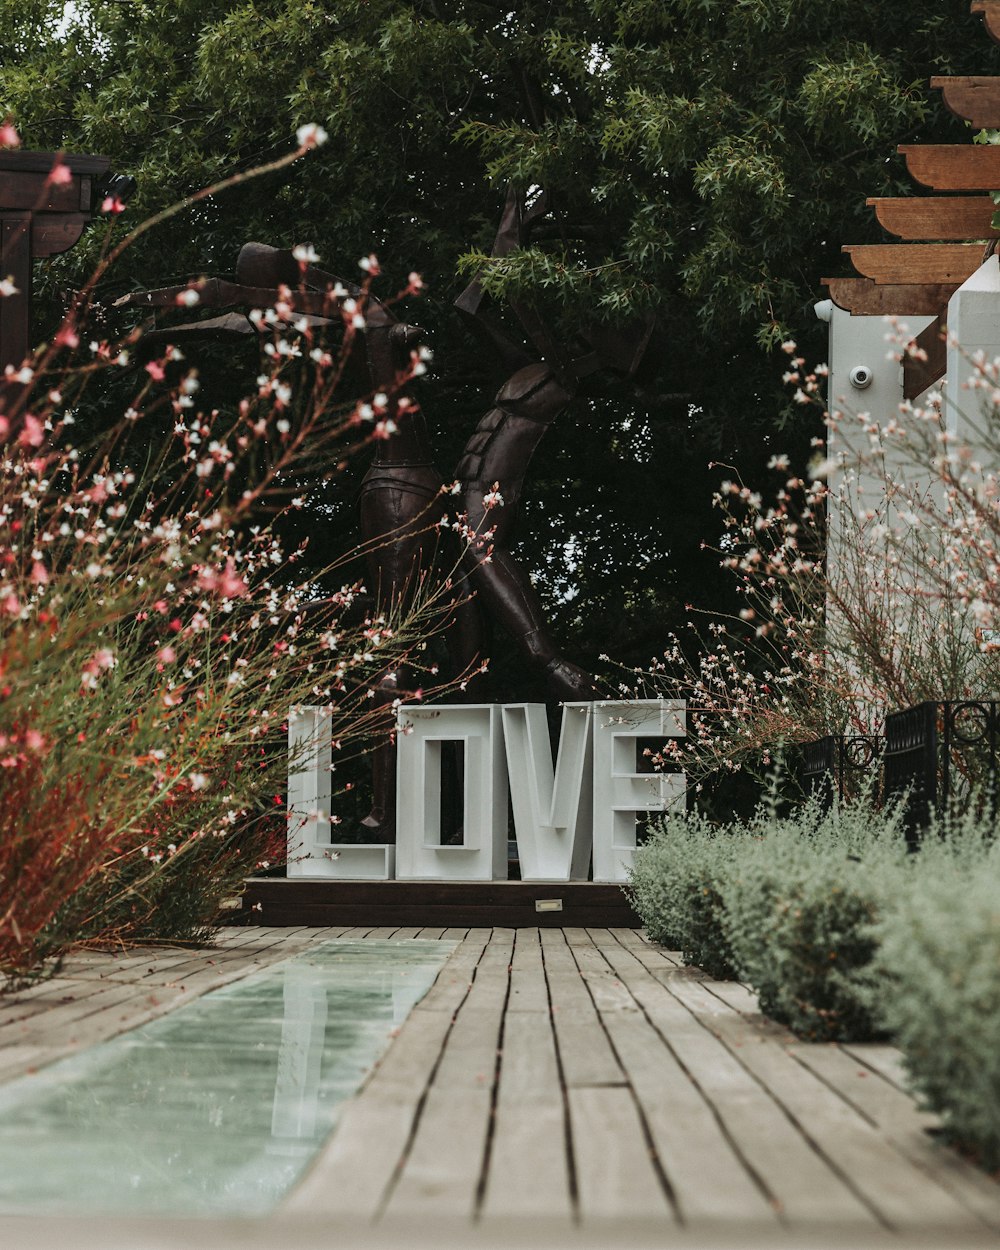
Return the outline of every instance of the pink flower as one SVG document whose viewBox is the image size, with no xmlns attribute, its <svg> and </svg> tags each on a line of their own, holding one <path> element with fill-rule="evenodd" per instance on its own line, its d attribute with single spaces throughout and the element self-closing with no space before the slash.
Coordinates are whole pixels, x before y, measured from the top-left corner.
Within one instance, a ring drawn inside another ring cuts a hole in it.
<svg viewBox="0 0 1000 1250">
<path fill-rule="evenodd" d="M 45 566 L 41 561 L 37 560 L 33 562 L 30 578 L 32 583 L 39 586 L 43 586 L 47 584 L 49 580 L 49 575 Z"/>
<path fill-rule="evenodd" d="M 162 381 L 165 377 L 165 371 L 162 363 L 158 361 L 150 361 L 145 367 L 147 372 L 154 381 Z"/>
<path fill-rule="evenodd" d="M 218 592 L 221 597 L 228 599 L 244 597 L 248 592 L 248 586 L 244 579 L 236 572 L 234 562 L 230 556 L 221 571 L 202 567 L 198 576 L 198 584 L 200 589 Z"/>
<path fill-rule="evenodd" d="M 126 204 L 117 196 L 108 196 L 103 200 L 100 212 L 104 214 L 118 215 L 125 211 Z"/>
<path fill-rule="evenodd" d="M 176 651 L 171 645 L 166 645 L 157 651 L 157 658 L 164 663 L 173 663 L 176 659 Z"/>
<path fill-rule="evenodd" d="M 43 442 L 45 436 L 43 424 L 33 414 L 25 414 L 23 421 L 23 426 L 18 438 L 19 443 L 23 446 L 39 447 Z"/>
<path fill-rule="evenodd" d="M 73 178 L 72 171 L 58 158 L 50 171 L 47 180 L 49 184 L 57 186 L 70 184 Z"/>
<path fill-rule="evenodd" d="M 0 125 L 0 147 L 9 148 L 15 148 L 19 147 L 21 142 L 20 137 L 13 123 L 12 116 L 8 114 Z"/>
</svg>

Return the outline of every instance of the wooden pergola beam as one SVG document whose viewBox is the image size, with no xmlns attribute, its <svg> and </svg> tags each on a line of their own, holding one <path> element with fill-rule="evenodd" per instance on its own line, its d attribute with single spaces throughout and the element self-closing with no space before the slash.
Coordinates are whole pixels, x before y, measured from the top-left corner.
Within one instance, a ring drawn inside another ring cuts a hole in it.
<svg viewBox="0 0 1000 1250">
<path fill-rule="evenodd" d="M 828 288 L 830 297 L 837 306 L 857 316 L 936 316 L 946 308 L 949 300 L 959 284 L 877 284 L 868 278 L 824 278 L 822 283 Z"/>
<path fill-rule="evenodd" d="M 940 314 L 935 320 L 916 336 L 915 343 L 927 355 L 925 360 L 909 354 L 905 355 L 903 361 L 903 398 L 910 400 L 914 399 L 945 375 L 947 368 L 947 345 L 943 318 Z"/>
<path fill-rule="evenodd" d="M 971 191 L 988 192 L 1000 188 L 1000 145 L 945 145 L 941 144 L 909 145 L 898 146 L 898 152 L 904 156 L 909 174 L 920 184 L 941 191 Z"/>
<path fill-rule="evenodd" d="M 934 243 L 926 244 L 848 245 L 841 248 L 862 276 L 873 279 L 877 284 L 961 284 L 982 265 L 984 249 L 981 243 Z"/>
<path fill-rule="evenodd" d="M 908 240 L 959 240 L 986 239 L 1000 236 L 1000 232 L 992 227 L 991 220 L 996 207 L 988 196 L 935 196 L 931 197 L 872 197 L 867 199 L 867 205 L 874 208 L 878 221 L 889 233 Z"/>
<path fill-rule="evenodd" d="M 930 86 L 941 90 L 945 105 L 958 118 L 968 121 L 976 128 L 1000 128 L 1000 77 L 972 76 L 935 76 L 930 79 Z"/>
<path fill-rule="evenodd" d="M 109 172 L 110 161 L 107 157 L 0 149 L 0 279 L 11 278 L 17 293 L 0 300 L 0 372 L 8 365 L 17 366 L 30 354 L 30 332 L 32 261 L 66 251 L 76 243 L 95 210 L 100 179 Z M 64 181 L 54 182 L 49 175 L 57 163 L 69 171 Z"/>
<path fill-rule="evenodd" d="M 996 0 L 973 0 L 970 11 L 974 14 L 978 13 L 982 15 L 986 30 L 994 41 L 1000 43 L 1000 2 Z"/>
</svg>

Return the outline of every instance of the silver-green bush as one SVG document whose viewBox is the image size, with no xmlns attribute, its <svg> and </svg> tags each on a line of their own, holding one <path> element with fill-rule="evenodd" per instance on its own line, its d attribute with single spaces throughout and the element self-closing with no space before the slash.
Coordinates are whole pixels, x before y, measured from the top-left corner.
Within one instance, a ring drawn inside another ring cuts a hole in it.
<svg viewBox="0 0 1000 1250">
<path fill-rule="evenodd" d="M 985 844 L 980 830 L 952 831 L 945 842 L 927 837 L 915 863 L 911 885 L 886 912 L 875 930 L 880 949 L 874 965 L 881 993 L 881 1020 L 903 1052 L 914 1088 L 926 1105 L 940 1115 L 948 1135 L 966 1147 L 990 1171 L 1000 1167 L 1000 847 Z"/>
<path fill-rule="evenodd" d="M 696 813 L 667 816 L 637 851 L 627 892 L 651 939 L 683 953 L 684 959 L 723 980 L 735 976 L 723 914 L 721 885 L 751 833 L 741 826 L 718 827 Z"/>
<path fill-rule="evenodd" d="M 863 803 L 833 808 L 825 814 L 807 803 L 789 819 L 773 823 L 762 840 L 749 847 L 722 884 L 724 925 L 739 974 L 758 994 L 763 1011 L 809 1040 L 859 1040 L 878 1035 L 879 1025 L 872 1012 L 871 966 L 876 947 L 873 926 L 887 905 L 905 885 L 911 866 L 895 813 L 878 813 Z"/>
</svg>

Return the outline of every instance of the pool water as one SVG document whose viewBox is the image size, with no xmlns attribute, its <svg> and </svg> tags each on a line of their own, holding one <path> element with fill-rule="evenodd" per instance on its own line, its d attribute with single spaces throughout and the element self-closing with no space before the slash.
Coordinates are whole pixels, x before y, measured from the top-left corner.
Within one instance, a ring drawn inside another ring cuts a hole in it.
<svg viewBox="0 0 1000 1250">
<path fill-rule="evenodd" d="M 394 1031 L 432 984 L 455 942 L 415 940 L 354 942 L 334 939 L 205 995 L 170 1014 L 0 1087 L 0 1213 L 262 1214 L 271 1210 L 292 1186 L 337 1123 L 339 1107 L 354 1093 L 388 1045 Z"/>
</svg>

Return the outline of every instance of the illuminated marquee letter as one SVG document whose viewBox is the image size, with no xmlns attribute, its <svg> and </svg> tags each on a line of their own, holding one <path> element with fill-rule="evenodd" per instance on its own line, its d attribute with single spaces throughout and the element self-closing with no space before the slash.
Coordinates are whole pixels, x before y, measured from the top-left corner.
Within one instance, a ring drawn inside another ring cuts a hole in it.
<svg viewBox="0 0 1000 1250">
<path fill-rule="evenodd" d="M 526 880 L 586 880 L 591 850 L 591 792 L 592 746 L 593 703 L 570 703 L 563 706 L 562 728 L 554 772 L 545 707 L 541 704 L 515 704 L 502 706 L 503 728 L 521 879 Z"/>
<path fill-rule="evenodd" d="M 637 739 L 647 738 L 655 740 L 658 749 L 667 739 L 685 736 L 685 701 L 644 700 L 623 702 L 602 702 L 594 704 L 593 880 L 608 882 L 625 882 L 635 854 L 637 817 L 644 813 L 661 811 L 671 806 L 683 807 L 686 784 L 684 774 L 638 773 L 636 767 Z"/>
<path fill-rule="evenodd" d="M 397 721 L 397 875 L 398 879 L 453 880 L 494 880 L 507 878 L 507 778 L 504 765 L 500 709 L 498 705 L 430 705 L 401 707 Z M 463 757 L 464 801 L 461 844 L 442 844 L 441 815 L 441 757 L 443 743 L 458 742 Z"/>
<path fill-rule="evenodd" d="M 367 879 L 391 879 L 394 875 L 395 847 L 381 844 L 335 844 L 332 839 L 331 806 L 331 751 L 332 719 L 330 713 L 319 707 L 296 707 L 289 712 L 288 835 L 287 850 L 287 874 L 288 878 Z"/>
</svg>

